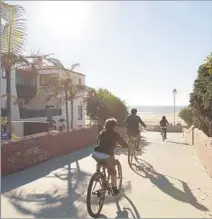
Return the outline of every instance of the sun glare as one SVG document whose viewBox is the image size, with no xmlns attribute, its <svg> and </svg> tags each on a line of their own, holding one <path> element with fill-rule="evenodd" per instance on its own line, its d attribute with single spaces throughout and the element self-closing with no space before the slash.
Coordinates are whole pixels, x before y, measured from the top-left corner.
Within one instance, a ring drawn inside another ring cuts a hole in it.
<svg viewBox="0 0 212 219">
<path fill-rule="evenodd" d="M 60 34 L 64 34 L 65 33 L 69 36 L 78 36 L 83 33 L 87 25 L 86 24 L 86 20 L 88 19 L 90 10 L 89 7 L 89 2 L 77 1 L 46 1 L 42 2 L 42 7 L 41 11 L 42 11 L 43 20 L 44 24 L 48 26 L 48 29 L 52 29 Z"/>
</svg>

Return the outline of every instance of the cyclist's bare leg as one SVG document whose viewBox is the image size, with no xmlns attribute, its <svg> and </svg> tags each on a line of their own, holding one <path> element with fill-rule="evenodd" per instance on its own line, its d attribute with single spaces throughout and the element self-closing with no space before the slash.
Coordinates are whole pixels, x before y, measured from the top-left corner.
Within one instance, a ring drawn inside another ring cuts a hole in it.
<svg viewBox="0 0 212 219">
<path fill-rule="evenodd" d="M 111 176 L 111 179 L 112 187 L 116 187 L 117 189 L 117 183 L 116 168 L 115 170 L 116 165 L 116 161 L 114 156 L 110 156 L 105 162 L 106 166 L 107 164 L 108 171 Z"/>
</svg>

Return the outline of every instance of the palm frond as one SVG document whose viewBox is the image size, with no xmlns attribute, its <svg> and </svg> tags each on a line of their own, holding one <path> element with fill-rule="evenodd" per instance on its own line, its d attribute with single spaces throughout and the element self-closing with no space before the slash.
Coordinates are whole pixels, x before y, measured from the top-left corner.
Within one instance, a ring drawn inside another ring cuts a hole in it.
<svg viewBox="0 0 212 219">
<path fill-rule="evenodd" d="M 4 2 L 1 2 L 1 9 L 3 17 L 2 17 L 5 21 L 6 22 L 2 31 L 1 36 L 1 51 L 8 54 L 12 53 L 16 55 L 21 53 L 23 50 L 24 42 L 25 44 L 27 34 L 26 33 L 26 21 L 24 18 L 25 11 L 24 8 L 18 5 L 10 5 Z"/>
<path fill-rule="evenodd" d="M 37 53 L 29 55 L 31 56 L 26 56 L 27 59 L 31 59 L 32 61 L 32 62 L 36 60 L 37 59 L 41 59 L 42 61 L 42 65 L 50 66 L 51 65 L 60 69 L 64 69 L 64 66 L 60 60 L 52 57 L 50 57 L 54 54 L 42 54 L 39 52 Z"/>
<path fill-rule="evenodd" d="M 80 64 L 78 63 L 74 63 L 76 64 L 72 64 L 71 66 L 71 70 L 72 72 L 75 68 L 80 66 Z"/>
<path fill-rule="evenodd" d="M 32 70 L 36 71 L 36 69 L 33 62 L 31 62 L 25 57 L 21 55 L 16 55 L 12 53 L 8 54 L 9 53 L 1 53 L 2 67 L 3 68 L 5 69 L 10 68 L 13 66 L 16 68 L 19 67 L 17 68 L 22 68 L 27 67 L 28 69 L 28 67 L 32 68 Z"/>
<path fill-rule="evenodd" d="M 62 63 L 59 59 L 48 57 L 44 57 L 44 59 L 50 63 L 51 63 L 56 67 L 61 68 L 59 69 L 64 69 L 64 67 Z"/>
<path fill-rule="evenodd" d="M 17 97 L 11 94 L 10 95 L 8 94 L 2 94 L 1 97 L 2 98 L 9 96 L 10 96 L 15 99 L 17 100 Z"/>
<path fill-rule="evenodd" d="M 88 87 L 87 87 L 83 85 L 79 85 L 75 84 L 76 85 L 71 85 L 67 88 L 68 90 L 68 97 L 69 101 L 72 101 L 81 97 L 84 97 L 86 90 L 87 92 Z"/>
</svg>

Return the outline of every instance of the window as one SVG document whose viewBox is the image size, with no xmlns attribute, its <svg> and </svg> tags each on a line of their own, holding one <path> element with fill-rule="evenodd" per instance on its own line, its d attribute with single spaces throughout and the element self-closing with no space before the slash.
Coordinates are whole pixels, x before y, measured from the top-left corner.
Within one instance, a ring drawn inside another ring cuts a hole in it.
<svg viewBox="0 0 212 219">
<path fill-rule="evenodd" d="M 78 80 L 79 85 L 82 85 L 82 79 L 80 77 Z"/>
<path fill-rule="evenodd" d="M 27 105 L 29 104 L 29 100 L 25 99 L 27 100 L 24 100 L 24 104 Z"/>
<path fill-rule="evenodd" d="M 3 68 L 2 71 L 2 78 L 6 78 L 6 72 Z"/>
<path fill-rule="evenodd" d="M 41 86 L 52 85 L 56 85 L 57 83 L 57 77 L 55 77 L 49 74 L 50 75 L 40 75 L 40 84 Z"/>
<path fill-rule="evenodd" d="M 80 105 L 78 107 L 78 120 L 82 120 L 83 118 L 83 107 L 84 106 Z"/>
</svg>

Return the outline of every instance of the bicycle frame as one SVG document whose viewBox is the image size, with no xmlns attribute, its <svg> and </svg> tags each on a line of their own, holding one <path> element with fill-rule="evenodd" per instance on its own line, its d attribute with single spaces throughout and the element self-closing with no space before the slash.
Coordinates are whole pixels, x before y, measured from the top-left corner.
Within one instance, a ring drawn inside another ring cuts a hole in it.
<svg viewBox="0 0 212 219">
<path fill-rule="evenodd" d="M 107 191 L 110 192 L 109 189 L 110 189 L 109 184 L 110 184 L 111 174 L 109 174 L 108 170 L 106 165 L 97 163 L 96 166 L 96 172 L 98 172 L 102 174 L 103 176 L 105 185 L 103 186 L 105 186 L 105 190 L 109 190 Z M 106 172 L 106 168 L 107 170 L 107 175 Z"/>
<path fill-rule="evenodd" d="M 161 127 L 161 133 L 163 134 L 164 133 L 164 129 L 167 129 L 167 127 Z"/>
<path fill-rule="evenodd" d="M 139 138 L 139 136 L 130 136 L 129 139 L 129 143 L 133 144 L 138 142 Z"/>
</svg>

